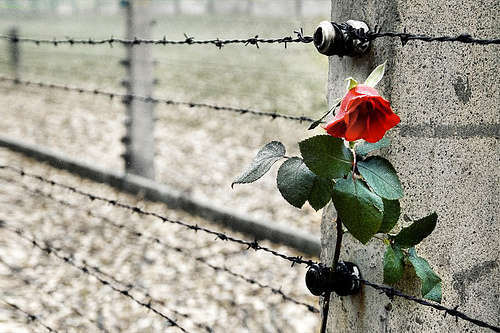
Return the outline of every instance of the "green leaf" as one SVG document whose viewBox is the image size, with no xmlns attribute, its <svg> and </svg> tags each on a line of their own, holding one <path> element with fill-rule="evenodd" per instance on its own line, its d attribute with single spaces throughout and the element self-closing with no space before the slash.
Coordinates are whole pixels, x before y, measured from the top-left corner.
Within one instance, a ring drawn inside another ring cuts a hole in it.
<svg viewBox="0 0 500 333">
<path fill-rule="evenodd" d="M 385 68 L 386 62 L 384 62 L 384 63 L 376 67 L 368 77 L 365 82 L 364 84 L 369 86 L 371 87 L 375 87 L 380 81 L 383 77 L 385 72 Z"/>
<path fill-rule="evenodd" d="M 431 234 L 434 229 L 436 225 L 438 216 L 435 212 L 428 216 L 418 220 L 413 223 L 408 227 L 402 229 L 397 235 L 393 237 L 395 244 L 403 248 L 408 248 L 414 246 L 418 244 L 425 238 Z"/>
<path fill-rule="evenodd" d="M 337 180 L 334 190 L 332 198 L 339 217 L 352 235 L 365 245 L 370 239 L 379 229 L 382 221 L 383 213 L 383 204 L 382 199 L 370 190 L 361 179 L 354 180 L 351 173 L 346 178 Z"/>
<path fill-rule="evenodd" d="M 387 245 L 386 250 L 384 256 L 384 283 L 390 284 L 394 284 L 402 278 L 404 271 L 404 262 L 403 258 L 404 258 L 403 254 L 399 247 L 392 247 L 391 245 Z"/>
<path fill-rule="evenodd" d="M 283 144 L 277 141 L 272 141 L 264 146 L 257 154 L 250 165 L 231 185 L 232 188 L 235 184 L 250 183 L 255 181 L 262 177 L 271 167 L 274 163 L 285 156 L 286 150 Z"/>
<path fill-rule="evenodd" d="M 421 291 L 422 297 L 430 300 L 435 301 L 440 303 L 442 298 L 441 279 L 440 277 L 436 275 L 429 264 L 424 258 L 417 256 L 416 252 L 414 248 L 410 248 L 408 258 L 411 263 L 415 269 L 416 274 L 422 282 L 422 286 Z"/>
<path fill-rule="evenodd" d="M 360 161 L 356 164 L 360 173 L 374 192 L 383 198 L 390 200 L 395 200 L 403 197 L 403 190 L 400 182 L 395 170 L 388 160 L 378 156 L 370 157 L 363 161 Z"/>
<path fill-rule="evenodd" d="M 385 137 L 382 138 L 382 139 L 375 143 L 370 143 L 364 140 L 360 143 L 356 144 L 355 149 L 356 154 L 363 156 L 365 156 L 372 151 L 383 148 L 388 147 L 391 143 L 389 138 Z"/>
<path fill-rule="evenodd" d="M 280 192 L 287 202 L 300 209 L 308 199 L 314 184 L 316 176 L 308 169 L 303 160 L 297 157 L 293 157 L 284 162 L 278 170 L 277 179 L 277 186 Z"/>
<path fill-rule="evenodd" d="M 334 184 L 332 180 L 327 179 L 320 177 L 316 176 L 308 199 L 309 204 L 317 211 L 322 208 L 331 200 Z"/>
<path fill-rule="evenodd" d="M 358 82 L 354 79 L 351 77 L 347 78 L 346 81 L 348 81 L 347 88 L 348 91 L 357 86 L 358 84 Z"/>
<path fill-rule="evenodd" d="M 400 205 L 399 200 L 389 200 L 383 199 L 384 211 L 382 223 L 377 233 L 386 233 L 390 232 L 395 225 L 399 219 L 400 213 Z"/>
<path fill-rule="evenodd" d="M 353 161 L 353 156 L 351 152 L 344 144 L 342 139 L 333 137 L 328 135 L 319 135 L 307 139 L 299 143 L 299 147 L 304 161 L 310 170 L 319 176 L 329 179 L 339 178 L 345 176 L 351 170 Z"/>
</svg>

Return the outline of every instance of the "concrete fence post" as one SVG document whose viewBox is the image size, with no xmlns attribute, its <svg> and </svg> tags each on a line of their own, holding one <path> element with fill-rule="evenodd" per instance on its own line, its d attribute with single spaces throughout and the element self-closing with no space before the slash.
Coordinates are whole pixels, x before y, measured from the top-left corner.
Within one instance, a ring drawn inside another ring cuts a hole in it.
<svg viewBox="0 0 500 333">
<path fill-rule="evenodd" d="M 181 0 L 174 0 L 174 13 L 176 14 L 180 14 L 182 13 Z"/>
<path fill-rule="evenodd" d="M 155 154 L 154 133 L 154 103 L 135 99 L 124 98 L 127 109 L 126 127 L 127 133 L 123 140 L 126 150 L 124 155 L 126 172 L 152 179 L 155 177 L 154 158 Z M 152 96 L 154 87 L 153 72 L 152 50 L 151 45 L 132 45 L 127 47 L 127 59 L 123 62 L 126 66 L 128 79 L 125 83 L 128 95 Z M 127 38 L 133 40 L 134 38 L 151 39 L 152 13 L 152 5 L 151 0 L 137 0 L 128 2 L 125 7 L 126 13 Z"/>
<path fill-rule="evenodd" d="M 9 62 L 12 75 L 13 79 L 19 80 L 20 78 L 21 57 L 20 50 L 20 45 L 16 40 L 19 36 L 18 29 L 17 27 L 13 27 L 9 29 L 8 34 L 11 38 L 9 45 Z"/>
<path fill-rule="evenodd" d="M 213 14 L 215 13 L 215 4 L 214 0 L 207 0 L 206 10 L 208 12 L 206 13 Z"/>
<path fill-rule="evenodd" d="M 438 224 L 433 234 L 417 246 L 417 251 L 426 258 L 443 281 L 443 304 L 452 307 L 458 304 L 459 310 L 500 327 L 500 283 L 499 246 L 500 242 L 499 199 L 499 116 L 498 71 L 500 67 L 499 46 L 485 46 L 457 43 L 429 43 L 410 41 L 403 47 L 399 39 L 380 38 L 375 41 L 369 54 L 358 59 L 329 57 L 328 101 L 342 96 L 346 85 L 344 78 L 351 76 L 362 81 L 375 66 L 387 60 L 387 73 L 378 88 L 401 118 L 401 124 L 389 132 L 393 144 L 382 152 L 396 167 L 405 190 L 405 197 L 402 201 L 402 216 L 398 226 L 407 226 L 403 213 L 412 218 L 422 217 L 434 211 L 439 214 Z M 337 22 L 344 22 L 350 19 L 365 21 L 370 27 L 381 26 L 384 31 L 404 31 L 435 35 L 468 33 L 476 37 L 498 36 L 500 30 L 495 13 L 500 10 L 499 1 L 489 0 L 481 3 L 446 0 L 332 0 L 331 20 Z M 359 295 L 342 297 L 332 294 L 326 332 L 484 332 L 480 328 L 462 320 L 455 321 L 451 316 L 446 317 L 430 309 L 397 297 L 392 300 L 385 295 L 365 286 Z M 358 264 L 364 278 L 377 283 L 383 282 L 383 244 L 375 239 L 363 245 L 347 234 L 344 238 L 340 259 Z M 335 244 L 335 211 L 331 205 L 324 213 L 322 223 L 322 262 L 331 265 Z M 396 287 L 409 294 L 420 296 L 419 281 L 414 274 L 408 274 Z"/>
<path fill-rule="evenodd" d="M 295 12 L 296 16 L 301 17 L 303 13 L 302 14 L 303 8 L 303 0 L 295 0 Z"/>
</svg>

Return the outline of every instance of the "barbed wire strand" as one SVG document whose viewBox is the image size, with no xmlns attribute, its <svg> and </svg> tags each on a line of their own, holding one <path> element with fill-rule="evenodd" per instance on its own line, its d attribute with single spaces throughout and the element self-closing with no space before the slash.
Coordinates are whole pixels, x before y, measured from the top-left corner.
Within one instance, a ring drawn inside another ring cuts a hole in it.
<svg viewBox="0 0 500 333">
<path fill-rule="evenodd" d="M 21 84 L 27 86 L 37 86 L 43 88 L 53 89 L 67 91 L 71 91 L 93 95 L 100 95 L 109 97 L 110 99 L 117 98 L 122 98 L 123 103 L 129 103 L 135 100 L 150 103 L 160 103 L 168 105 L 186 106 L 192 108 L 206 108 L 221 111 L 226 111 L 241 114 L 249 114 L 257 116 L 268 117 L 274 119 L 278 118 L 292 121 L 305 122 L 313 122 L 314 119 L 304 116 L 296 116 L 283 114 L 275 112 L 266 112 L 243 108 L 240 108 L 203 103 L 178 101 L 168 99 L 151 97 L 152 96 L 144 96 L 114 92 L 99 90 L 101 89 L 91 89 L 51 83 L 38 81 L 24 80 L 6 77 L 0 75 L 0 81 L 10 82 L 14 84 Z"/>
<path fill-rule="evenodd" d="M 224 46 L 230 44 L 255 45 L 258 49 L 260 44 L 284 44 L 286 49 L 288 43 L 298 43 L 307 44 L 313 42 L 314 38 L 310 36 L 304 36 L 302 28 L 294 31 L 296 38 L 289 36 L 279 38 L 269 39 L 259 38 L 258 34 L 254 37 L 245 39 L 217 39 L 198 40 L 185 34 L 185 39 L 181 40 L 170 40 L 165 37 L 161 39 L 142 39 L 138 38 L 130 39 L 124 39 L 111 37 L 107 39 L 80 39 L 68 37 L 64 39 L 43 39 L 24 37 L 20 37 L 2 34 L 0 35 L 0 39 L 7 40 L 16 43 L 22 42 L 27 43 L 32 43 L 36 45 L 46 44 L 54 46 L 65 45 L 88 45 L 92 46 L 101 45 L 108 45 L 112 47 L 115 44 L 120 44 L 128 46 L 147 45 L 213 45 L 220 49 Z M 417 40 L 425 42 L 455 42 L 481 45 L 500 44 L 500 38 L 478 38 L 472 37 L 468 32 L 453 36 L 446 35 L 436 36 L 414 33 L 408 33 L 405 28 L 403 32 L 396 32 L 382 31 L 376 26 L 374 30 L 367 31 L 352 29 L 350 32 L 353 37 L 364 40 L 372 40 L 385 37 L 394 38 L 399 38 L 404 46 L 409 40 Z"/>
<path fill-rule="evenodd" d="M 413 40 L 417 40 L 425 42 L 457 42 L 469 44 L 485 45 L 496 44 L 500 44 L 500 38 L 490 39 L 481 39 L 472 37 L 470 34 L 462 34 L 454 36 L 432 36 L 424 34 L 413 34 L 405 32 L 392 32 L 370 31 L 363 36 L 362 34 L 360 39 L 365 39 L 372 40 L 383 37 L 399 38 L 403 46 L 409 41 Z"/>
<path fill-rule="evenodd" d="M 43 283 L 32 283 L 33 278 L 28 275 L 22 275 L 17 272 L 19 269 L 8 264 L 4 259 L 0 257 L 0 263 L 4 265 L 8 269 L 10 273 L 9 275 L 21 281 L 28 286 L 34 286 L 36 290 L 40 293 L 41 288 L 43 287 Z M 75 313 L 80 317 L 84 319 L 90 323 L 95 327 L 101 331 L 107 333 L 109 333 L 109 331 L 103 327 L 94 319 L 88 317 L 82 314 L 80 310 L 73 306 L 69 306 L 63 303 L 60 303 L 60 306 L 70 310 L 71 312 Z M 51 291 L 48 291 L 47 294 L 51 296 Z"/>
<path fill-rule="evenodd" d="M 476 325 L 481 327 L 488 328 L 496 332 L 500 332 L 500 328 L 489 324 L 481 320 L 472 318 L 462 312 L 457 310 L 458 306 L 456 306 L 453 308 L 449 308 L 437 303 L 432 303 L 423 299 L 413 296 L 405 294 L 398 290 L 387 286 L 381 285 L 376 284 L 363 279 L 353 278 L 363 284 L 380 291 L 385 294 L 391 299 L 395 296 L 400 297 L 427 307 L 430 307 L 440 311 L 445 311 L 445 316 L 448 314 L 457 318 L 459 318 L 472 323 Z"/>
<path fill-rule="evenodd" d="M 58 331 L 52 328 L 46 324 L 42 322 L 40 318 L 37 316 L 23 309 L 17 305 L 13 303 L 7 301 L 3 299 L 0 299 L 1 302 L 15 310 L 19 312 L 24 314 L 28 320 L 32 322 L 36 322 L 41 326 L 43 327 L 49 332 L 57 333 Z"/>
<path fill-rule="evenodd" d="M 215 231 L 195 224 L 195 225 L 179 220 L 172 219 L 161 215 L 157 213 L 148 211 L 136 206 L 126 204 L 113 199 L 110 199 L 96 195 L 80 190 L 75 187 L 63 184 L 36 174 L 29 173 L 20 168 L 7 165 L 0 165 L 0 169 L 4 169 L 9 170 L 23 177 L 27 177 L 38 180 L 44 183 L 62 188 L 79 195 L 86 197 L 92 201 L 96 200 L 145 216 L 150 216 L 159 220 L 163 223 L 168 223 L 181 226 L 195 232 L 199 231 L 216 236 L 215 240 L 228 241 L 242 245 L 247 246 L 247 250 L 252 249 L 256 251 L 262 251 L 291 262 L 293 267 L 296 264 L 302 264 L 308 266 L 315 264 L 316 262 L 312 260 L 306 260 L 301 256 L 290 256 L 259 244 L 257 240 L 249 241 L 237 238 L 226 234 L 222 232 Z"/>
<path fill-rule="evenodd" d="M 199 40 L 184 34 L 185 39 L 181 40 L 170 40 L 165 37 L 161 39 L 142 39 L 138 38 L 130 39 L 126 39 L 111 37 L 107 39 L 80 39 L 68 37 L 64 39 L 40 39 L 36 38 L 22 37 L 0 34 L 0 39 L 2 39 L 17 43 L 21 42 L 26 43 L 32 43 L 36 45 L 46 44 L 55 46 L 64 45 L 89 45 L 93 46 L 102 45 L 108 45 L 111 47 L 115 44 L 119 44 L 127 46 L 152 45 L 159 45 L 163 46 L 170 45 L 213 45 L 220 49 L 225 46 L 231 44 L 253 45 L 259 48 L 259 44 L 283 44 L 286 48 L 289 43 L 307 44 L 313 42 L 313 37 L 303 35 L 302 29 L 294 31 L 296 38 L 289 36 L 278 38 L 261 38 L 257 35 L 254 37 L 243 39 L 219 39 L 221 38 L 203 40 Z"/>
<path fill-rule="evenodd" d="M 273 293 L 281 296 L 283 300 L 305 307 L 312 313 L 319 313 L 319 309 L 311 305 L 295 299 L 292 297 L 286 294 L 281 290 L 260 282 L 254 279 L 235 272 L 225 266 L 219 266 L 212 264 L 205 257 L 194 257 L 187 249 L 176 246 L 169 245 L 158 238 L 139 231 L 124 224 L 118 223 L 104 216 L 94 213 L 92 210 L 84 209 L 67 201 L 58 199 L 51 194 L 37 189 L 32 189 L 25 185 L 16 183 L 17 186 L 19 186 L 29 193 L 49 199 L 63 206 L 73 209 L 82 211 L 91 216 L 99 219 L 103 222 L 120 230 L 126 230 L 128 234 L 140 239 L 146 239 L 163 247 L 166 249 L 175 251 L 193 259 L 218 272 L 224 272 L 236 278 L 244 281 L 252 285 L 256 285 L 260 288 L 269 290 Z M 107 275 L 97 267 L 92 266 L 85 262 L 83 262 L 100 273 Z M 1 176 L 0 179 L 6 181 L 11 181 Z M 146 296 L 150 296 L 146 290 Z M 158 303 L 162 304 L 159 300 Z M 121 284 L 125 285 L 123 282 Z"/>
<path fill-rule="evenodd" d="M 110 225 L 119 230 L 126 230 L 128 234 L 140 239 L 146 239 L 153 243 L 155 243 L 169 250 L 173 250 L 184 255 L 185 256 L 190 257 L 217 272 L 224 272 L 240 280 L 242 280 L 250 284 L 256 285 L 260 288 L 269 290 L 273 293 L 281 296 L 283 300 L 306 307 L 311 313 L 319 313 L 318 309 L 311 305 L 297 300 L 286 294 L 281 290 L 235 272 L 225 266 L 219 266 L 212 264 L 205 257 L 195 257 L 184 248 L 167 244 L 158 238 L 144 233 L 137 230 L 124 224 L 115 222 L 104 216 L 95 213 L 91 210 L 83 209 L 80 207 L 69 202 L 55 198 L 52 194 L 41 191 L 37 189 L 33 190 L 24 184 L 16 184 L 28 192 L 51 200 L 66 207 L 82 211 L 91 216 L 99 219 L 103 222 Z M 98 267 L 91 267 L 99 272 L 100 272 Z M 7 181 L 9 180 L 1 176 L 0 179 Z"/>
<path fill-rule="evenodd" d="M 135 290 L 142 293 L 142 296 L 148 299 L 148 304 L 152 305 L 152 304 L 156 303 L 162 306 L 167 307 L 167 305 L 164 301 L 153 298 L 149 291 L 145 287 L 140 287 L 129 282 L 126 282 L 117 278 L 111 274 L 104 271 L 102 269 L 95 265 L 90 264 L 85 260 L 80 259 L 83 265 L 91 269 L 98 274 L 99 274 L 126 288 L 128 292 Z M 209 326 L 205 324 L 199 323 L 192 320 L 192 323 L 196 326 L 210 333 L 214 330 Z M 168 311 L 183 318 L 187 319 L 191 319 L 191 316 L 173 309 L 168 309 Z M 73 257 L 72 253 L 69 257 Z"/>
<path fill-rule="evenodd" d="M 457 310 L 458 306 L 450 308 L 437 304 L 431 303 L 427 301 L 404 293 L 388 286 L 376 284 L 366 280 L 357 279 L 362 283 L 368 286 L 381 291 L 389 297 L 395 296 L 404 298 L 407 300 L 415 302 L 421 305 L 433 308 L 455 317 L 468 321 L 481 327 L 489 328 L 496 332 L 500 332 L 500 328 L 489 324 L 481 320 L 472 318 L 464 313 Z M 9 169 L 23 176 L 27 176 L 36 179 L 54 186 L 65 188 L 75 193 L 79 193 L 95 200 L 100 200 L 124 208 L 129 209 L 140 214 L 156 217 L 164 221 L 165 217 L 152 212 L 146 212 L 139 208 L 118 203 L 114 200 L 104 199 L 81 191 L 66 185 L 60 184 L 37 175 L 28 174 L 21 169 L 14 167 L 4 165 L 0 165 L 0 169 Z M 181 221 L 177 221 L 173 220 L 175 224 L 179 224 L 193 230 L 201 230 L 217 236 L 217 239 L 223 239 L 246 245 L 250 248 L 254 248 L 257 250 L 263 250 L 277 256 L 290 261 L 294 264 L 304 264 L 309 266 L 315 263 L 313 260 L 305 260 L 300 257 L 289 257 L 276 251 L 266 248 L 261 247 L 257 242 L 250 242 L 233 238 L 229 236 L 200 227 L 187 224 Z M 164 222 L 168 222 L 168 219 Z"/>
<path fill-rule="evenodd" d="M 98 280 L 101 284 L 109 287 L 113 290 L 127 297 L 139 305 L 150 310 L 164 319 L 172 326 L 177 328 L 183 332 L 187 333 L 188 331 L 181 326 L 175 321 L 154 307 L 150 302 L 146 303 L 132 296 L 127 289 L 122 289 L 114 285 L 110 282 L 92 271 L 86 264 L 80 265 L 74 262 L 73 258 L 63 254 L 61 254 L 56 248 L 49 246 L 46 241 L 44 246 L 41 242 L 32 237 L 27 236 L 25 231 L 20 228 L 13 227 L 4 220 L 0 220 L 0 226 L 13 233 L 32 244 L 32 245 L 48 255 L 51 254 L 60 260 L 72 266 L 87 275 L 92 276 Z"/>
</svg>

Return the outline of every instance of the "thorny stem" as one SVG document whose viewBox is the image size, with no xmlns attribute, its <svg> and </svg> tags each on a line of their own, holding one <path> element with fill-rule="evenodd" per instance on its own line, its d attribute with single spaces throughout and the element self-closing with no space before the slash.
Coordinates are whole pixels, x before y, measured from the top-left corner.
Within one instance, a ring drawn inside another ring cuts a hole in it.
<svg viewBox="0 0 500 333">
<path fill-rule="evenodd" d="M 335 272 L 338 262 L 339 262 L 341 246 L 343 234 L 342 224 L 341 220 L 338 216 L 336 221 L 337 229 L 337 233 L 336 244 L 332 268 Z M 326 328 L 329 309 L 330 297 L 331 293 L 329 292 L 324 295 L 323 304 L 322 321 L 320 333 L 326 333 Z"/>
</svg>

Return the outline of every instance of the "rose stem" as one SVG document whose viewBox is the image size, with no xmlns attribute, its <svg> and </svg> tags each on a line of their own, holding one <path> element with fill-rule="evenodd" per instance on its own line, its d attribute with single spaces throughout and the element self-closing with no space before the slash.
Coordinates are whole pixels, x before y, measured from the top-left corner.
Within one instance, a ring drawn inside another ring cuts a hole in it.
<svg viewBox="0 0 500 333">
<path fill-rule="evenodd" d="M 335 249 L 332 269 L 335 271 L 337 265 L 339 261 L 343 232 L 341 219 L 338 216 L 336 221 L 337 227 L 337 232 L 336 245 Z M 320 333 L 326 333 L 326 327 L 329 309 L 330 297 L 331 293 L 327 292 L 324 296 L 323 303 L 323 315 L 321 327 Z"/>
</svg>

